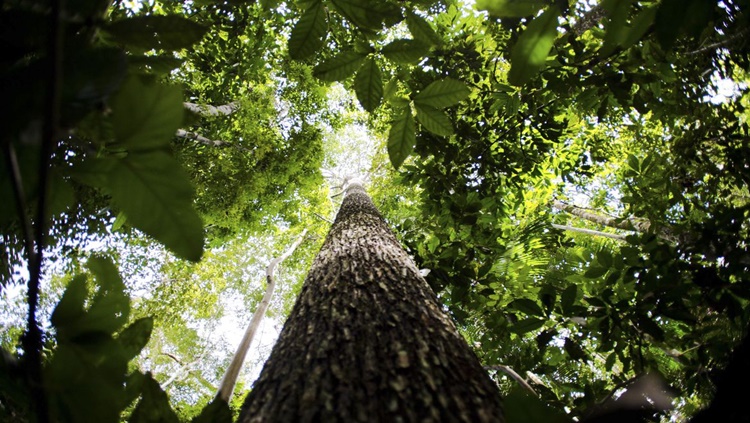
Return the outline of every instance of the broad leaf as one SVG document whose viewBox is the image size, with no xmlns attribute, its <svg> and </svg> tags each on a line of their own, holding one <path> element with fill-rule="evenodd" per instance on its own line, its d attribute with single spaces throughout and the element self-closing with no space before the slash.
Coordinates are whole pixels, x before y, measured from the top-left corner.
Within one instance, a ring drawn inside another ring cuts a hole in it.
<svg viewBox="0 0 750 423">
<path fill-rule="evenodd" d="M 145 154 L 132 154 L 117 162 L 109 177 L 108 185 L 112 198 L 127 216 L 130 223 L 135 227 L 152 236 L 180 257 L 195 261 L 199 260 L 202 254 L 203 241 L 202 221 L 192 207 L 193 188 L 188 178 L 175 160 L 166 153 L 157 151 Z"/>
<path fill-rule="evenodd" d="M 408 28 L 414 39 L 428 45 L 439 45 L 442 41 L 440 37 L 426 20 L 420 16 L 412 12 L 408 12 L 406 19 L 406 23 Z"/>
<path fill-rule="evenodd" d="M 437 135 L 444 136 L 451 136 L 454 132 L 453 127 L 450 119 L 447 114 L 443 111 L 433 107 L 415 104 L 417 120 L 422 124 L 425 129 Z"/>
<path fill-rule="evenodd" d="M 60 329 L 74 321 L 78 320 L 84 313 L 84 302 L 88 295 L 88 290 L 86 284 L 86 277 L 83 275 L 78 275 L 69 282 L 64 292 L 62 297 L 53 312 L 50 319 L 51 323 L 57 330 L 58 339 L 62 335 L 68 334 L 61 334 Z"/>
<path fill-rule="evenodd" d="M 511 68 L 508 74 L 508 81 L 513 85 L 519 86 L 524 84 L 541 70 L 554 43 L 557 33 L 558 17 L 560 13 L 558 6 L 552 6 L 541 15 L 532 21 L 520 36 L 511 52 Z"/>
<path fill-rule="evenodd" d="M 344 80 L 353 74 L 358 69 L 365 58 L 366 54 L 350 51 L 340 53 L 334 57 L 316 66 L 313 71 L 314 76 L 322 80 L 331 82 Z"/>
<path fill-rule="evenodd" d="M 128 421 L 131 423 L 149 423 L 153 422 L 166 423 L 178 423 L 179 419 L 171 407 L 169 401 L 167 394 L 163 391 L 158 382 L 154 380 L 149 372 L 143 381 L 142 388 L 142 396 L 130 417 Z"/>
<path fill-rule="evenodd" d="M 94 256 L 88 260 L 87 265 L 93 274 L 99 287 L 92 301 L 86 316 L 88 323 L 82 326 L 81 331 L 100 331 L 111 335 L 127 322 L 130 310 L 130 299 L 125 293 L 125 286 L 114 263 L 110 260 L 102 257 Z"/>
<path fill-rule="evenodd" d="M 539 304 L 532 300 L 525 298 L 521 298 L 513 301 L 508 305 L 509 308 L 517 310 L 529 315 L 540 316 L 540 317 L 545 315 L 542 309 Z"/>
<path fill-rule="evenodd" d="M 411 64 L 418 62 L 429 53 L 429 49 L 426 44 L 419 41 L 406 39 L 397 39 L 385 46 L 381 51 L 385 57 L 395 62 Z"/>
<path fill-rule="evenodd" d="M 533 15 L 545 6 L 549 2 L 546 0 L 476 0 L 476 9 L 488 11 L 490 15 L 503 18 L 520 18 Z"/>
<path fill-rule="evenodd" d="M 315 1 L 302 15 L 292 30 L 288 43 L 290 56 L 296 60 L 301 60 L 310 56 L 319 50 L 324 45 L 328 30 L 327 14 L 321 1 Z"/>
<path fill-rule="evenodd" d="M 139 354 L 140 352 L 145 346 L 150 338 L 153 327 L 153 317 L 145 317 L 137 320 L 131 324 L 121 332 L 117 338 L 123 352 L 124 357 L 126 360 L 130 360 Z"/>
<path fill-rule="evenodd" d="M 184 113 L 181 90 L 177 87 L 158 84 L 150 84 L 145 82 L 137 76 L 131 76 L 123 85 L 110 104 L 112 111 L 112 121 L 116 144 L 130 151 L 149 150 L 162 148 L 170 143 L 182 122 Z"/>
<path fill-rule="evenodd" d="M 527 318 L 519 321 L 510 327 L 510 331 L 518 334 L 522 334 L 533 331 L 542 327 L 547 320 L 533 317 L 531 318 Z"/>
<path fill-rule="evenodd" d="M 372 58 L 368 58 L 363 64 L 358 71 L 354 81 L 354 88 L 358 99 L 363 108 L 369 112 L 374 111 L 381 103 L 383 96 L 383 84 L 381 71 L 377 63 Z"/>
<path fill-rule="evenodd" d="M 364 30 L 378 30 L 382 28 L 383 24 L 390 27 L 401 19 L 400 8 L 390 3 L 379 0 L 330 0 L 335 7 L 345 18 Z"/>
<path fill-rule="evenodd" d="M 414 97 L 414 103 L 417 105 L 428 106 L 436 108 L 445 108 L 456 104 L 469 96 L 470 92 L 469 88 L 462 82 L 451 78 L 445 78 L 445 79 L 434 81 Z"/>
<path fill-rule="evenodd" d="M 414 119 L 408 107 L 400 111 L 400 113 L 392 123 L 389 133 L 387 146 L 390 160 L 395 169 L 398 169 L 404 161 L 411 153 L 414 147 L 416 140 L 416 131 Z"/>
<path fill-rule="evenodd" d="M 232 413 L 226 401 L 216 397 L 212 402 L 207 405 L 202 409 L 200 414 L 193 419 L 191 423 L 232 423 Z"/>
<path fill-rule="evenodd" d="M 572 421 L 563 411 L 550 407 L 546 402 L 524 390 L 520 386 L 513 389 L 504 399 L 504 412 L 507 423 L 530 423 L 534 422 L 557 423 L 566 423 Z"/>
<path fill-rule="evenodd" d="M 184 17 L 176 15 L 150 15 L 134 17 L 116 21 L 104 26 L 103 30 L 112 36 L 115 42 L 147 50 L 155 49 L 172 50 L 178 50 L 190 47 L 201 39 L 207 31 L 208 28 Z"/>
</svg>

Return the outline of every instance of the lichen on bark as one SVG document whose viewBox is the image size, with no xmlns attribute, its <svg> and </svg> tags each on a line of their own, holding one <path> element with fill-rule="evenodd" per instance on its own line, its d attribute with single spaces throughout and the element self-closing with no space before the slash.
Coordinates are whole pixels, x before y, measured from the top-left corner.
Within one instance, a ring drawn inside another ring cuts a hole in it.
<svg viewBox="0 0 750 423">
<path fill-rule="evenodd" d="M 500 392 L 483 369 L 475 354 L 460 335 L 411 259 L 398 242 L 360 184 L 349 185 L 336 219 L 304 283 L 296 303 L 265 366 L 246 399 L 239 420 L 244 423 L 255 422 L 503 422 Z"/>
</svg>

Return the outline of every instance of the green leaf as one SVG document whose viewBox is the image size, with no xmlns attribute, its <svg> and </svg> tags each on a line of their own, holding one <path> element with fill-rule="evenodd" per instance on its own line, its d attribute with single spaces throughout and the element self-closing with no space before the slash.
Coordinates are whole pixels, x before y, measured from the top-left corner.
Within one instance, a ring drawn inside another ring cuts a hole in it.
<svg viewBox="0 0 750 423">
<path fill-rule="evenodd" d="M 171 50 L 178 50 L 190 47 L 202 39 L 208 28 L 182 16 L 176 15 L 143 15 L 116 21 L 104 26 L 103 30 L 114 38 L 114 42 L 146 50 L 156 49 Z"/>
<path fill-rule="evenodd" d="M 565 350 L 572 359 L 577 360 L 584 360 L 588 357 L 586 353 L 576 341 L 570 338 L 565 338 L 564 345 Z"/>
<path fill-rule="evenodd" d="M 429 53 L 429 49 L 427 45 L 419 41 L 404 39 L 397 39 L 385 46 L 381 51 L 385 57 L 397 63 L 413 64 L 418 62 Z"/>
<path fill-rule="evenodd" d="M 179 423 L 179 419 L 175 413 L 171 408 L 167 394 L 161 388 L 148 372 L 143 381 L 142 397 L 128 420 L 129 423 L 151 423 L 155 422 L 162 423 Z"/>
<path fill-rule="evenodd" d="M 633 19 L 631 27 L 625 40 L 621 46 L 624 49 L 629 48 L 642 39 L 654 22 L 658 9 L 656 5 L 652 5 L 643 8 Z"/>
<path fill-rule="evenodd" d="M 214 400 L 203 408 L 200 414 L 193 419 L 191 423 L 232 423 L 232 413 L 227 402 L 219 398 L 215 398 Z"/>
<path fill-rule="evenodd" d="M 510 327 L 510 331 L 519 334 L 519 335 L 536 330 L 542 327 L 546 321 L 545 319 L 535 318 L 527 318 L 517 322 Z"/>
<path fill-rule="evenodd" d="M 433 107 L 423 105 L 421 106 L 415 104 L 417 120 L 429 131 L 437 135 L 444 136 L 451 136 L 454 132 L 453 127 L 450 119 L 447 114 L 443 111 Z"/>
<path fill-rule="evenodd" d="M 383 84 L 381 71 L 376 61 L 369 57 L 363 64 L 358 71 L 354 81 L 354 88 L 358 99 L 363 108 L 369 112 L 373 112 L 381 103 L 383 95 Z"/>
<path fill-rule="evenodd" d="M 434 81 L 414 97 L 414 101 L 415 105 L 427 106 L 435 108 L 444 108 L 452 106 L 468 97 L 471 91 L 463 82 L 450 78 Z"/>
<path fill-rule="evenodd" d="M 557 6 L 552 6 L 541 15 L 532 21 L 518 39 L 511 52 L 511 68 L 508 74 L 508 80 L 512 85 L 521 86 L 529 80 L 541 70 L 545 64 L 548 55 L 554 43 L 557 33 L 558 18 L 560 11 Z"/>
<path fill-rule="evenodd" d="M 564 316 L 568 316 L 576 299 L 577 295 L 577 285 L 571 284 L 562 292 L 561 297 L 561 308 Z"/>
<path fill-rule="evenodd" d="M 351 51 L 345 51 L 326 61 L 316 66 L 313 71 L 314 76 L 322 80 L 331 82 L 344 80 L 353 74 L 358 69 L 365 58 L 367 54 Z"/>
<path fill-rule="evenodd" d="M 382 28 L 383 24 L 390 26 L 398 22 L 401 18 L 400 7 L 390 3 L 378 0 L 331 0 L 331 2 L 338 11 L 348 20 L 364 30 L 378 30 Z"/>
<path fill-rule="evenodd" d="M 182 123 L 184 114 L 181 90 L 177 87 L 145 82 L 137 76 L 130 76 L 122 86 L 111 102 L 113 128 L 117 145 L 133 151 L 158 149 L 167 146 Z"/>
<path fill-rule="evenodd" d="M 572 421 L 563 411 L 551 407 L 546 402 L 524 390 L 520 386 L 516 386 L 504 399 L 504 405 L 505 421 L 508 423 L 534 423 L 538 422 L 551 423 L 568 423 Z"/>
<path fill-rule="evenodd" d="M 86 314 L 87 324 L 82 325 L 81 332 L 88 331 L 103 332 L 110 335 L 117 331 L 127 322 L 130 310 L 130 298 L 125 293 L 125 286 L 114 263 L 106 258 L 95 256 L 88 259 L 87 266 L 95 276 L 96 281 L 99 287 Z"/>
<path fill-rule="evenodd" d="M 414 119 L 409 108 L 403 109 L 392 123 L 389 133 L 387 146 L 390 160 L 395 169 L 398 169 L 404 161 L 411 153 L 416 142 L 416 129 Z"/>
<path fill-rule="evenodd" d="M 321 1 L 315 1 L 302 15 L 292 30 L 288 43 L 290 55 L 294 60 L 302 60 L 312 55 L 323 47 L 328 32 L 327 13 Z"/>
<path fill-rule="evenodd" d="M 179 256 L 197 262 L 202 255 L 203 243 L 203 231 L 201 219 L 192 207 L 193 188 L 187 176 L 176 161 L 166 153 L 158 151 L 148 153 L 132 154 L 118 161 L 109 175 L 108 187 L 113 200 L 127 216 L 129 222 L 135 227 L 152 236 Z"/>
<path fill-rule="evenodd" d="M 609 56 L 624 42 L 628 34 L 629 27 L 627 25 L 627 19 L 632 0 L 607 0 L 602 3 L 602 7 L 607 11 L 608 17 L 606 31 L 601 49 L 599 54 L 603 57 Z"/>
<path fill-rule="evenodd" d="M 508 306 L 509 308 L 514 309 L 520 311 L 529 315 L 540 316 L 540 317 L 545 315 L 542 309 L 539 304 L 532 300 L 525 298 L 520 298 L 511 302 Z"/>
<path fill-rule="evenodd" d="M 158 55 L 156 56 L 132 56 L 128 57 L 128 63 L 135 66 L 140 70 L 149 73 L 161 76 L 167 74 L 173 70 L 181 66 L 184 60 L 168 55 Z"/>
<path fill-rule="evenodd" d="M 428 45 L 439 45 L 442 41 L 440 37 L 426 20 L 420 16 L 408 10 L 406 19 L 406 23 L 409 30 L 414 39 Z"/>
<path fill-rule="evenodd" d="M 153 327 L 153 318 L 149 317 L 145 317 L 137 320 L 131 324 L 120 333 L 117 339 L 122 349 L 124 358 L 128 361 L 137 356 L 147 343 L 151 335 Z"/>
<path fill-rule="evenodd" d="M 490 15 L 503 18 L 520 18 L 530 16 L 535 14 L 547 4 L 550 3 L 546 0 L 476 0 L 476 9 L 488 11 Z"/>
<path fill-rule="evenodd" d="M 50 321 L 53 326 L 58 329 L 58 337 L 60 336 L 59 329 L 81 318 L 84 313 L 84 302 L 89 293 L 86 285 L 87 279 L 85 275 L 77 275 L 69 282 L 60 300 L 52 313 Z"/>
<path fill-rule="evenodd" d="M 601 250 L 596 253 L 597 261 L 605 268 L 610 269 L 613 265 L 613 258 L 610 252 L 606 250 Z"/>
</svg>

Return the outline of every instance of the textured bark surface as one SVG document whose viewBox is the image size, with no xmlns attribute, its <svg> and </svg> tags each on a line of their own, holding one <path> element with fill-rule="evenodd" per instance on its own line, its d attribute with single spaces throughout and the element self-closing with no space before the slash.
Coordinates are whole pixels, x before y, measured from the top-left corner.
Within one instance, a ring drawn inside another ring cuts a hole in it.
<svg viewBox="0 0 750 423">
<path fill-rule="evenodd" d="M 260 376 L 246 399 L 239 422 L 499 422 L 503 421 L 500 394 L 472 351 L 443 311 L 436 297 L 385 223 L 361 186 L 352 184 L 347 190 L 347 194 L 331 230 L 306 279 L 298 299 Z"/>
</svg>

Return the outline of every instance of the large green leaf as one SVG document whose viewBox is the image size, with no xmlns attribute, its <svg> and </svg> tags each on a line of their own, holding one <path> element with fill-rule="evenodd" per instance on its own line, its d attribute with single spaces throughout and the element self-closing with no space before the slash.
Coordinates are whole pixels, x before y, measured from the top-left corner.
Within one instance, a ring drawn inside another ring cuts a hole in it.
<svg viewBox="0 0 750 423">
<path fill-rule="evenodd" d="M 416 105 L 427 106 L 435 108 L 445 108 L 456 104 L 469 96 L 470 92 L 469 88 L 462 82 L 451 78 L 447 78 L 434 81 L 414 97 L 414 102 Z"/>
<path fill-rule="evenodd" d="M 153 379 L 150 373 L 147 373 L 142 385 L 141 399 L 136 406 L 128 420 L 129 423 L 150 423 L 154 422 L 163 423 L 179 423 L 179 419 L 172 409 L 170 405 L 168 396 L 162 389 L 157 381 Z"/>
<path fill-rule="evenodd" d="M 512 84 L 518 86 L 523 85 L 541 70 L 554 43 L 557 33 L 558 18 L 560 11 L 557 6 L 552 6 L 541 15 L 533 20 L 519 38 L 511 52 L 511 68 L 508 74 L 508 81 Z"/>
<path fill-rule="evenodd" d="M 396 23 L 401 19 L 400 8 L 391 3 L 379 0 L 331 0 L 331 2 L 340 13 L 350 21 L 359 27 L 364 30 L 377 30 L 382 28 L 383 24 L 390 26 Z"/>
<path fill-rule="evenodd" d="M 520 387 L 515 387 L 504 399 L 504 410 L 507 423 L 533 423 L 537 422 L 552 423 L 566 423 L 571 421 L 563 411 L 551 407 L 541 399 L 532 395 Z"/>
<path fill-rule="evenodd" d="M 326 61 L 318 65 L 314 68 L 313 73 L 319 79 L 332 82 L 337 81 L 341 81 L 349 77 L 358 69 L 365 58 L 367 54 L 351 51 L 345 51 Z"/>
<path fill-rule="evenodd" d="M 526 298 L 520 298 L 511 302 L 508 307 L 512 309 L 518 310 L 529 315 L 540 316 L 540 317 L 545 315 L 540 305 L 534 301 Z"/>
<path fill-rule="evenodd" d="M 436 108 L 424 105 L 415 104 L 417 120 L 429 131 L 437 135 L 444 136 L 451 136 L 454 132 L 453 127 L 450 119 L 445 112 Z"/>
<path fill-rule="evenodd" d="M 416 140 L 416 129 L 414 119 L 409 108 L 402 109 L 396 118 L 392 122 L 388 138 L 388 151 L 390 160 L 394 168 L 398 169 L 404 161 L 411 153 L 414 147 Z"/>
<path fill-rule="evenodd" d="M 130 76 L 111 101 L 112 121 L 116 144 L 130 151 L 150 150 L 162 148 L 170 143 L 182 122 L 184 113 L 181 91 L 178 87 L 146 82 L 137 76 Z"/>
<path fill-rule="evenodd" d="M 155 49 L 172 50 L 177 50 L 190 47 L 201 39 L 207 31 L 207 27 L 179 15 L 144 15 L 115 21 L 104 26 L 103 30 L 114 38 L 115 42 L 147 50 Z"/>
<path fill-rule="evenodd" d="M 533 15 L 550 2 L 546 0 L 476 0 L 476 9 L 488 11 L 493 16 L 504 18 L 519 18 Z"/>
<path fill-rule="evenodd" d="M 412 12 L 407 12 L 406 22 L 407 26 L 414 39 L 428 45 L 438 45 L 442 41 L 440 37 L 426 20 L 420 16 Z"/>
<path fill-rule="evenodd" d="M 398 63 L 417 63 L 430 52 L 427 45 L 419 41 L 406 39 L 396 39 L 382 48 L 381 53 L 387 58 Z"/>
<path fill-rule="evenodd" d="M 131 154 L 116 162 L 109 176 L 108 187 L 112 198 L 125 214 L 132 225 L 150 235 L 181 257 L 195 261 L 199 260 L 202 254 L 203 242 L 203 233 L 201 219 L 192 207 L 193 188 L 187 176 L 176 161 L 165 152 L 154 151 L 149 153 Z"/>
<path fill-rule="evenodd" d="M 518 334 L 522 334 L 533 331 L 540 328 L 545 324 L 546 320 L 539 318 L 532 317 L 518 321 L 514 325 L 510 327 L 510 331 Z"/>
<path fill-rule="evenodd" d="M 381 103 L 383 96 L 383 84 L 381 71 L 376 61 L 369 57 L 363 64 L 358 71 L 354 81 L 354 88 L 358 99 L 363 108 L 369 112 L 374 111 Z"/>
<path fill-rule="evenodd" d="M 292 30 L 288 43 L 290 55 L 293 59 L 298 60 L 304 59 L 310 56 L 319 50 L 324 45 L 328 30 L 327 15 L 326 11 L 321 1 L 315 1 L 310 6 L 302 15 Z"/>
<path fill-rule="evenodd" d="M 121 332 L 117 338 L 122 350 L 125 359 L 130 360 L 139 354 L 141 350 L 145 347 L 150 337 L 153 327 L 153 317 L 145 317 L 137 320 L 131 324 Z"/>
</svg>

